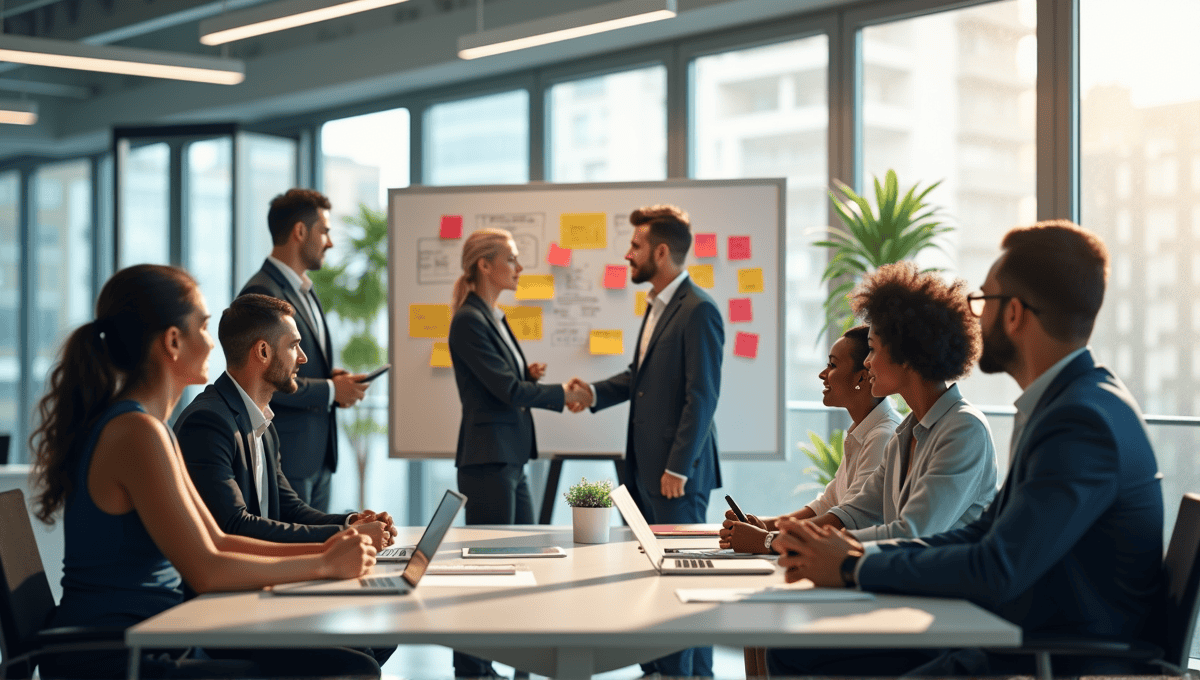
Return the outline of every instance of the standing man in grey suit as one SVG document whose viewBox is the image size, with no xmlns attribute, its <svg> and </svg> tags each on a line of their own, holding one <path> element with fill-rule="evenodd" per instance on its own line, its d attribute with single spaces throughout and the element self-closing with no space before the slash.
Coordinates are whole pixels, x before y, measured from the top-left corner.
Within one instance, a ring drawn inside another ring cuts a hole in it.
<svg viewBox="0 0 1200 680">
<path fill-rule="evenodd" d="M 321 305 L 306 272 L 321 269 L 326 251 L 334 246 L 329 234 L 329 198 L 313 190 L 293 188 L 272 200 L 268 216 L 268 225 L 274 244 L 272 252 L 259 271 L 248 281 L 239 294 L 256 293 L 281 299 L 293 305 L 302 339 L 300 347 L 309 360 L 299 370 L 297 391 L 291 394 L 276 392 L 270 403 L 280 440 L 284 474 L 302 501 L 323 512 L 328 511 L 332 474 L 336 471 L 338 455 L 335 406 L 349 407 L 362 399 L 368 384 L 361 381 L 364 375 L 353 375 L 342 369 L 333 368 L 333 348 Z"/>
<path fill-rule="evenodd" d="M 626 259 L 630 264 L 633 282 L 652 284 L 632 364 L 623 372 L 591 386 L 595 410 L 630 401 L 625 467 L 630 492 L 650 523 L 705 523 L 710 491 L 721 485 L 714 416 L 719 394 L 724 341 L 723 319 L 712 298 L 691 282 L 683 265 L 692 242 L 688 215 L 675 206 L 659 205 L 636 209 L 628 219 L 635 229 Z M 644 670 L 670 676 L 712 676 L 712 647 L 689 649 L 643 665 Z M 578 377 L 570 385 L 587 386 Z"/>
</svg>

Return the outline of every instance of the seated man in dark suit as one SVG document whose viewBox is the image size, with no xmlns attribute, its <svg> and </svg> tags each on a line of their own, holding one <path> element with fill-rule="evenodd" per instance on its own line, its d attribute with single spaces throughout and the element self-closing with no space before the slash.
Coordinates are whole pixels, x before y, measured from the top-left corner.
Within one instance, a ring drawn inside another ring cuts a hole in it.
<svg viewBox="0 0 1200 680">
<path fill-rule="evenodd" d="M 1162 612 L 1163 501 L 1155 457 L 1137 405 L 1126 387 L 1108 369 L 1097 365 L 1087 343 L 1103 299 L 1108 266 L 1107 250 L 1098 237 L 1069 222 L 1058 219 L 1010 231 L 980 293 L 968 297 L 983 329 L 982 371 L 1009 373 L 1025 391 L 1017 401 L 1009 470 L 1004 486 L 980 519 L 960 529 L 920 538 L 861 544 L 846 534 L 798 521 L 780 525 L 783 534 L 774 543 L 789 582 L 808 577 L 819 586 L 855 586 L 869 591 L 967 599 L 1022 627 L 1026 641 L 1050 637 L 1155 641 L 1155 620 Z M 819 650 L 777 649 L 767 653 L 772 675 L 871 675 L 1032 674 L 1032 656 L 991 654 L 978 650 Z M 1055 670 L 1073 675 L 1126 674 L 1142 670 L 1121 660 L 1098 657 L 1063 657 L 1055 660 Z"/>
<path fill-rule="evenodd" d="M 270 397 L 277 391 L 296 391 L 295 375 L 298 366 L 306 361 L 290 303 L 264 295 L 248 294 L 235 299 L 221 317 L 218 333 L 229 369 L 197 396 L 179 417 L 174 427 L 192 482 L 223 532 L 292 545 L 290 554 L 320 553 L 323 542 L 349 525 L 370 537 L 378 551 L 394 543 L 395 527 L 389 515 L 368 510 L 346 514 L 326 514 L 302 502 L 281 471 L 278 437 L 271 422 Z M 382 666 L 395 648 L 364 649 Z M 240 654 L 243 650 L 230 650 L 228 654 Z"/>
</svg>

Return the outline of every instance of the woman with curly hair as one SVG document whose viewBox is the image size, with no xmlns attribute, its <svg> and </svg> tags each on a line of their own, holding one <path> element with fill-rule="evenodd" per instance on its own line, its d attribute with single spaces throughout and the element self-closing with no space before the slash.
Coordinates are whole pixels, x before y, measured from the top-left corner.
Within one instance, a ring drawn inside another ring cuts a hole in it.
<svg viewBox="0 0 1200 680">
<path fill-rule="evenodd" d="M 864 364 L 869 371 L 872 394 L 877 398 L 899 393 L 912 410 L 886 445 L 883 461 L 859 492 L 812 522 L 846 529 L 860 541 L 923 536 L 961 527 L 977 519 L 996 493 L 996 457 L 991 433 L 984 415 L 964 399 L 954 380 L 966 375 L 981 351 L 980 325 L 970 310 L 963 281 L 946 284 L 936 274 L 920 271 L 914 263 L 907 262 L 883 266 L 867 277 L 851 294 L 852 308 L 870 327 L 868 337 L 869 353 Z"/>
</svg>

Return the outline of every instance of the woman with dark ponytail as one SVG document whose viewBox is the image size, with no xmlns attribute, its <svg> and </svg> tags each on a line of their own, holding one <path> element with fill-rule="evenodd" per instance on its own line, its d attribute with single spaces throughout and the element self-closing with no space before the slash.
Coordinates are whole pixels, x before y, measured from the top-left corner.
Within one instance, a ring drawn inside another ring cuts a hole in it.
<svg viewBox="0 0 1200 680">
<path fill-rule="evenodd" d="M 183 601 L 182 581 L 197 592 L 257 589 L 277 583 L 323 578 L 353 578 L 365 573 L 376 561 L 370 540 L 350 528 L 321 544 L 276 544 L 222 533 L 192 485 L 173 435 L 165 423 L 188 384 L 206 384 L 211 340 L 207 330 L 208 310 L 193 278 L 180 268 L 141 264 L 119 271 L 105 284 L 96 304 L 96 320 L 72 332 L 50 377 L 48 391 L 37 408 L 42 422 L 31 437 L 37 493 L 34 513 L 48 525 L 63 511 L 65 551 L 62 599 L 51 626 L 131 626 Z M 142 676 L 303 675 L 379 675 L 378 664 L 364 654 L 340 650 L 292 650 L 274 657 L 255 656 L 253 661 L 214 661 L 177 653 L 147 655 L 142 662 Z M 47 657 L 40 662 L 42 678 L 117 678 L 126 674 L 126 652 L 80 652 Z"/>
</svg>

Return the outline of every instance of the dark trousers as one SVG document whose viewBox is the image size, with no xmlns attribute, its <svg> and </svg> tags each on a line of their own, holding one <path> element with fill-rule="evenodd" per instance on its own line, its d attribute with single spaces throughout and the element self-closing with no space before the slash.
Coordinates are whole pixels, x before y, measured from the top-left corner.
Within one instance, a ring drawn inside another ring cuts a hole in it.
<svg viewBox="0 0 1200 680">
<path fill-rule="evenodd" d="M 674 499 L 668 499 L 663 496 L 659 484 L 649 487 L 643 483 L 637 473 L 636 460 L 626 460 L 628 479 L 634 480 L 637 487 L 637 502 L 649 524 L 685 524 L 702 523 L 706 521 L 709 497 L 707 491 L 695 488 L 694 481 L 690 479 L 685 486 L 684 496 Z M 687 649 L 640 665 L 643 672 L 682 677 L 692 676 L 709 677 L 713 676 L 713 648 L 709 646 Z"/>
<path fill-rule="evenodd" d="M 306 477 L 300 477 L 286 476 L 289 482 L 302 501 L 323 513 L 328 513 L 331 493 L 331 482 L 333 471 L 323 466 L 316 474 Z"/>
<path fill-rule="evenodd" d="M 524 466 L 520 464 L 489 463 L 484 464 L 460 466 L 457 470 L 458 491 L 466 496 L 465 525 L 501 524 L 506 525 L 526 525 L 534 523 L 532 499 L 524 471 Z M 453 661 L 456 677 L 485 677 L 498 675 L 489 661 L 454 650 Z"/>
<path fill-rule="evenodd" d="M 140 678 L 194 679 L 199 678 L 350 677 L 380 678 L 381 672 L 377 662 L 362 652 L 344 648 L 310 649 L 206 650 L 194 648 L 189 650 L 161 650 L 144 653 L 140 665 Z M 49 680 L 92 680 L 125 678 L 128 670 L 128 651 L 106 651 L 56 654 L 42 659 L 39 664 L 40 676 Z M 222 652 L 238 655 L 233 658 L 212 658 Z"/>
</svg>

